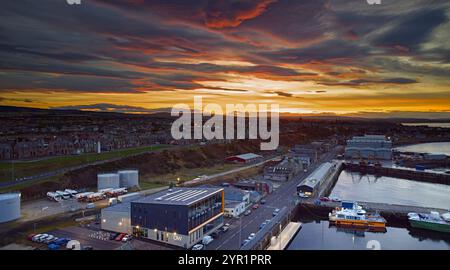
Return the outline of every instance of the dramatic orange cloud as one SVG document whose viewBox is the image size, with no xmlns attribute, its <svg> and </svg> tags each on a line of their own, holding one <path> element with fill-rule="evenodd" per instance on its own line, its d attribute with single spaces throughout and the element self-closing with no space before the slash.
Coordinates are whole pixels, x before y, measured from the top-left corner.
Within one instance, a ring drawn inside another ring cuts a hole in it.
<svg viewBox="0 0 450 270">
<path fill-rule="evenodd" d="M 218 0 L 208 1 L 208 7 L 205 13 L 205 23 L 209 28 L 215 28 L 238 27 L 243 21 L 252 19 L 262 14 L 267 8 L 271 4 L 277 0 L 236 0 L 232 1 Z"/>
</svg>

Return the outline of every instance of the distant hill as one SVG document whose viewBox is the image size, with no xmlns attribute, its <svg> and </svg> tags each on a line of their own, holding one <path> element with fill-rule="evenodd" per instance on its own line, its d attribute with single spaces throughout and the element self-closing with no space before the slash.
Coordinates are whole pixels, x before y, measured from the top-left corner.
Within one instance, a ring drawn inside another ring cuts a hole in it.
<svg viewBox="0 0 450 270">
<path fill-rule="evenodd" d="M 394 112 L 390 118 L 389 113 L 362 113 L 337 114 L 329 113 L 307 114 L 298 114 L 284 113 L 280 114 L 280 117 L 285 118 L 297 118 L 313 120 L 318 120 L 331 121 L 335 120 L 352 121 L 386 121 L 395 123 L 432 122 L 450 122 L 450 114 L 445 112 L 441 113 L 417 112 L 417 114 L 423 114 L 425 117 L 414 117 L 408 116 L 414 113 L 412 112 Z M 60 115 L 90 115 L 105 116 L 109 117 L 113 116 L 118 117 L 129 117 L 133 115 L 140 117 L 145 116 L 149 116 L 157 118 L 172 118 L 167 108 L 162 109 L 149 110 L 149 112 L 137 114 L 135 113 L 104 111 L 79 110 L 75 109 L 45 109 L 26 107 L 4 106 L 0 106 L 0 112 L 4 114 L 13 113 L 27 113 L 45 115 L 45 114 Z M 442 116 L 437 118 L 436 116 Z"/>
</svg>

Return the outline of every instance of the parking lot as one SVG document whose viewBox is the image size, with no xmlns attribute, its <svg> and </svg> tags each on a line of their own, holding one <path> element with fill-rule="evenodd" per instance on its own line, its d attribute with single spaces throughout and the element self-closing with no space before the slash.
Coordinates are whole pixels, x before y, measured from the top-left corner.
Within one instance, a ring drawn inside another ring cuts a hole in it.
<svg viewBox="0 0 450 270">
<path fill-rule="evenodd" d="M 144 241 L 139 239 L 133 239 L 127 242 L 118 241 L 114 240 L 110 240 L 110 236 L 115 233 L 108 232 L 100 230 L 95 224 L 91 224 L 93 225 L 75 226 L 64 228 L 59 229 L 47 232 L 59 238 L 67 238 L 79 241 L 82 247 L 89 246 L 96 250 L 108 250 L 121 249 L 148 250 L 163 250 L 172 249 L 172 248 L 164 246 L 151 242 Z"/>
</svg>

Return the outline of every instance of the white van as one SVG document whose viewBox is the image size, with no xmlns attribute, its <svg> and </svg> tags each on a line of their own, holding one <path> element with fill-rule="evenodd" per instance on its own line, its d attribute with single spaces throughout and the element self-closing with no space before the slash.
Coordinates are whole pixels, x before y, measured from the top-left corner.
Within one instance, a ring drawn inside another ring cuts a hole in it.
<svg viewBox="0 0 450 270">
<path fill-rule="evenodd" d="M 208 235 L 208 236 L 203 237 L 202 242 L 203 245 L 207 245 L 213 241 L 213 238 L 212 237 Z"/>
</svg>

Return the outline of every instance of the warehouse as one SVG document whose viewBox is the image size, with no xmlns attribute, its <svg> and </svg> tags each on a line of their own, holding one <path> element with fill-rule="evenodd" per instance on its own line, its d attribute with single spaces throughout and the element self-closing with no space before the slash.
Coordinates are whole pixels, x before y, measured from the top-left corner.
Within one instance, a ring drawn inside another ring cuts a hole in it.
<svg viewBox="0 0 450 270">
<path fill-rule="evenodd" d="M 383 135 L 366 135 L 362 136 L 356 136 L 349 140 L 347 140 L 347 145 L 345 149 L 345 157 L 357 159 L 361 158 L 368 159 L 381 159 L 388 160 L 392 159 L 392 141 L 388 139 Z"/>
<path fill-rule="evenodd" d="M 322 164 L 315 170 L 301 183 L 297 186 L 297 193 L 306 197 L 311 197 L 309 196 L 315 195 L 314 194 L 320 186 L 322 182 L 330 176 L 334 169 L 336 165 L 330 162 L 326 162 Z"/>
<path fill-rule="evenodd" d="M 103 208 L 101 212 L 101 229 L 103 230 L 124 233 L 132 233 L 131 223 L 130 219 L 131 207 L 130 201 L 125 203 L 121 203 L 107 208 Z"/>
<path fill-rule="evenodd" d="M 175 188 L 153 194 L 141 199 L 131 202 L 131 222 L 134 234 L 140 237 L 168 244 L 186 248 L 190 248 L 203 239 L 203 237 L 212 233 L 223 225 L 224 203 L 224 192 L 223 188 L 180 188 Z"/>
<path fill-rule="evenodd" d="M 238 155 L 227 157 L 226 160 L 228 162 L 234 163 L 249 164 L 256 163 L 262 161 L 263 156 L 252 153 L 247 153 L 245 154 Z"/>
</svg>

